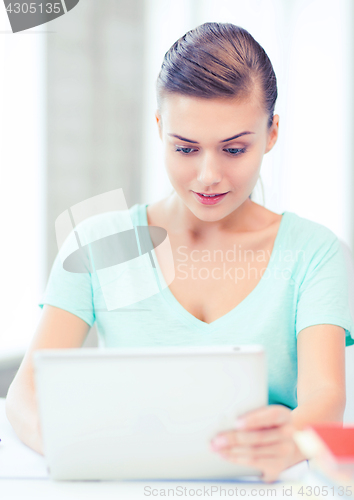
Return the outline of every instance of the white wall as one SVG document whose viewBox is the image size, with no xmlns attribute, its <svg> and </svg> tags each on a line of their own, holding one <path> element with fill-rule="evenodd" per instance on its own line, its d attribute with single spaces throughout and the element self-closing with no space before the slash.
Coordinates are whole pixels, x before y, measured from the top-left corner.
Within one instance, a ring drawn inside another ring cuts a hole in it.
<svg viewBox="0 0 354 500">
<path fill-rule="evenodd" d="M 40 309 L 37 304 L 44 287 L 45 249 L 44 171 L 45 151 L 45 135 L 44 112 L 45 98 L 44 71 L 45 35 L 31 32 L 12 34 L 5 10 L 2 5 L 0 9 L 0 57 L 1 61 L 0 86 L 0 225 L 1 298 L 0 356 L 10 352 L 21 351 L 27 347 L 40 315 Z M 42 30 L 37 27 L 35 31 Z"/>
</svg>

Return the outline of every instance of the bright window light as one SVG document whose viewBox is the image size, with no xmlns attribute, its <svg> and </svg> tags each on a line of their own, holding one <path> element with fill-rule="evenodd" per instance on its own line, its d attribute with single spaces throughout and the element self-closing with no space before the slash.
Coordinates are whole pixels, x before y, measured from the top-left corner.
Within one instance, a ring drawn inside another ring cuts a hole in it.
<svg viewBox="0 0 354 500">
<path fill-rule="evenodd" d="M 13 34 L 4 8 L 0 8 L 0 54 L 2 70 L 0 74 L 0 223 L 1 231 L 0 260 L 2 264 L 1 281 L 1 307 L 0 356 L 24 351 L 31 341 L 41 313 L 38 303 L 45 285 L 45 208 L 44 197 L 45 175 L 45 136 L 44 117 L 45 95 L 44 77 L 45 35 L 28 31 L 23 33 Z M 42 27 L 37 27 L 35 31 L 40 31 Z"/>
</svg>

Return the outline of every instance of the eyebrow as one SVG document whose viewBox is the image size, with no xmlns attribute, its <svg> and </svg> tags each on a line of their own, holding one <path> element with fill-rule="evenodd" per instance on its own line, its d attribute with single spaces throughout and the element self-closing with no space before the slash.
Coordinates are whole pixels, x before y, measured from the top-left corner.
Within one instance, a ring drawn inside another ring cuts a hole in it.
<svg viewBox="0 0 354 500">
<path fill-rule="evenodd" d="M 227 142 L 237 138 L 241 136 L 250 134 L 254 134 L 254 132 L 246 131 L 245 131 L 241 133 L 233 136 L 229 138 L 225 139 L 219 142 L 222 143 Z M 182 137 L 176 134 L 174 134 L 168 133 L 167 135 L 175 137 L 185 142 L 187 142 L 195 144 L 200 144 L 196 141 L 185 138 Z"/>
</svg>

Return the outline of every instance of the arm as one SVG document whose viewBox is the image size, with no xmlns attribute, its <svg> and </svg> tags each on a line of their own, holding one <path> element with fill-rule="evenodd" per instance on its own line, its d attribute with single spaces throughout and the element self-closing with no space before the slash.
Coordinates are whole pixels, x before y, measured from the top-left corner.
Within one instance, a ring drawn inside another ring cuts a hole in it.
<svg viewBox="0 0 354 500">
<path fill-rule="evenodd" d="M 335 325 L 316 325 L 304 329 L 299 332 L 297 345 L 298 357 L 298 387 L 297 391 L 298 401 L 298 407 L 292 410 L 291 417 L 295 429 L 302 429 L 308 424 L 319 422 L 342 422 L 346 404 L 345 375 L 345 332 L 343 328 Z M 306 458 L 298 451 L 295 464 Z"/>
<path fill-rule="evenodd" d="M 308 423 L 321 422 L 342 422 L 346 404 L 345 371 L 345 333 L 343 328 L 335 325 L 317 325 L 306 328 L 299 333 L 297 346 L 298 356 L 298 387 L 297 391 L 298 405 L 292 412 L 292 420 L 296 428 L 301 429 Z"/>
<path fill-rule="evenodd" d="M 43 454 L 41 434 L 37 407 L 32 359 L 33 352 L 38 349 L 49 348 L 74 348 L 81 347 L 90 328 L 88 324 L 80 318 L 71 313 L 53 306 L 44 305 L 42 316 L 32 341 L 10 386 L 6 397 L 5 408 L 7 417 L 19 438 L 28 446 L 39 453 Z"/>
</svg>

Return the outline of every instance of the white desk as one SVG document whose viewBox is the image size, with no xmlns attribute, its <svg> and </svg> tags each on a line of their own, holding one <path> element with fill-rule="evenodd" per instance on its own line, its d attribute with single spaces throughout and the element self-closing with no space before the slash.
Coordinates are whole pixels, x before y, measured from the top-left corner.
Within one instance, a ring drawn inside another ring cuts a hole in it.
<svg viewBox="0 0 354 500">
<path fill-rule="evenodd" d="M 255 477 L 254 481 L 171 481 L 167 482 L 157 481 L 132 482 L 116 481 L 53 481 L 48 476 L 44 457 L 22 443 L 13 430 L 5 414 L 5 399 L 0 397 L 0 498 L 6 500 L 22 499 L 51 500 L 77 500 L 81 498 L 86 500 L 97 499 L 103 500 L 160 498 L 164 498 L 162 490 L 165 489 L 165 497 L 173 499 L 172 490 L 174 490 L 174 497 L 188 498 L 192 496 L 203 498 L 223 498 L 236 497 L 235 488 L 238 488 L 238 496 L 246 496 L 254 498 L 274 497 L 289 498 L 289 495 L 283 495 L 283 488 L 293 487 L 293 494 L 291 498 L 303 498 L 296 494 L 301 479 L 306 479 L 310 474 L 308 465 L 306 461 L 300 463 L 282 473 L 278 482 L 271 484 L 260 482 Z M 226 491 L 233 489 L 233 494 Z M 245 490 L 242 494 L 241 489 Z"/>
</svg>

